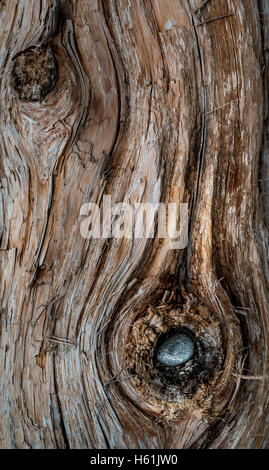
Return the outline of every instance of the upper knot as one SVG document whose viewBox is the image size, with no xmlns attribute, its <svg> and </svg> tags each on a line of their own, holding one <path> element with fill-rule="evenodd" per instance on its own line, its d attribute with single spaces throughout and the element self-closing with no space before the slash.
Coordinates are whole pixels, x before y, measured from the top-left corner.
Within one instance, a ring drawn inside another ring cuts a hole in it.
<svg viewBox="0 0 269 470">
<path fill-rule="evenodd" d="M 34 46 L 28 48 L 18 53 L 13 59 L 13 65 L 11 73 L 11 86 L 15 91 L 18 98 L 21 99 L 32 102 L 41 101 L 54 89 L 58 79 L 58 64 L 52 49 L 51 45 L 47 44 L 46 45 Z"/>
</svg>

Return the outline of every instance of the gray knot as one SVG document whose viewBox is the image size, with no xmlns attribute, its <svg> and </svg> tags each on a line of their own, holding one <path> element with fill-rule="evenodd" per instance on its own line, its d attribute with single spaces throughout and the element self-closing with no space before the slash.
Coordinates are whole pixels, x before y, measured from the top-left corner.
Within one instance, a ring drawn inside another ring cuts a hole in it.
<svg viewBox="0 0 269 470">
<path fill-rule="evenodd" d="M 167 366 L 176 366 L 183 365 L 193 357 L 195 350 L 195 344 L 193 340 L 189 335 L 184 332 L 178 332 L 173 334 L 164 340 L 162 344 L 158 347 L 156 355 L 156 359 L 161 363 Z"/>
</svg>

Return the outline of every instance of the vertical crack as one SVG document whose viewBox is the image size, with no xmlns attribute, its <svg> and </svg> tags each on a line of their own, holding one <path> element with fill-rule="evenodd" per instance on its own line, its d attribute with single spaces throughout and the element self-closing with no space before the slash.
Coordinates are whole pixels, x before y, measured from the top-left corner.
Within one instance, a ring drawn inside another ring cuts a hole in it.
<svg viewBox="0 0 269 470">
<path fill-rule="evenodd" d="M 265 225 L 269 231 L 269 153 L 268 149 L 269 143 L 269 120 L 268 103 L 269 65 L 269 29 L 268 25 L 269 17 L 269 6 L 267 1 L 259 0 L 258 5 L 260 17 L 261 27 L 262 52 L 263 58 L 263 68 L 262 73 L 264 96 L 263 123 L 263 132 L 262 145 L 260 154 L 259 177 L 259 187 L 261 195 L 264 220 Z"/>
<path fill-rule="evenodd" d="M 197 47 L 200 67 L 203 93 L 203 108 L 201 122 L 202 131 L 201 134 L 201 142 L 198 157 L 198 165 L 196 182 L 191 209 L 190 215 L 189 244 L 187 250 L 187 272 L 186 270 L 187 280 L 186 278 L 187 289 L 189 286 L 189 266 L 192 254 L 192 235 L 198 198 L 199 197 L 200 185 L 202 175 L 204 158 L 205 153 L 206 133 L 206 125 L 207 101 L 207 95 L 204 78 L 203 54 L 196 25 L 195 20 L 190 4 L 188 0 L 188 4 L 190 9 L 191 15 L 191 21 L 194 31 L 195 39 Z"/>
<path fill-rule="evenodd" d="M 53 375 L 55 391 L 56 400 L 57 402 L 60 419 L 60 423 L 62 434 L 63 440 L 65 445 L 65 449 L 70 449 L 70 445 L 69 442 L 66 428 L 64 420 L 63 413 L 60 400 L 58 387 L 57 382 L 56 371 L 55 356 L 53 359 L 53 366 L 52 364 L 53 370 Z"/>
</svg>

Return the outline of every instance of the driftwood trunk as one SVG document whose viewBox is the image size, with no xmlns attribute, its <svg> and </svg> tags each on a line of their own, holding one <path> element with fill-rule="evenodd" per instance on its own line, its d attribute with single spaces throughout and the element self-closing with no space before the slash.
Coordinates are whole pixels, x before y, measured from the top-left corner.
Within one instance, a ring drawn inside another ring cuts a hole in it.
<svg viewBox="0 0 269 470">
<path fill-rule="evenodd" d="M 0 376 L 0 448 L 268 448 L 269 402 L 268 213 L 268 92 L 269 8 L 267 0 L 119 0 L 1 0 L 0 5 L 0 98 L 0 257 L 1 261 Z M 99 205 L 108 194 L 114 203 L 178 202 L 188 204 L 188 247 L 171 251 L 168 239 L 158 237 L 134 239 L 98 238 L 85 239 L 81 235 L 81 206 L 88 201 Z M 157 372 L 153 358 L 159 336 L 179 326 L 191 331 L 208 354 L 195 373 L 175 384 Z"/>
</svg>

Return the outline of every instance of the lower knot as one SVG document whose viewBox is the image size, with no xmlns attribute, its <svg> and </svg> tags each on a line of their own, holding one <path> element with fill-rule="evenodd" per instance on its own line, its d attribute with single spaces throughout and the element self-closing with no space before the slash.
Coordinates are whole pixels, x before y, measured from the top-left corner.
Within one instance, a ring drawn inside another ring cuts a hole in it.
<svg viewBox="0 0 269 470">
<path fill-rule="evenodd" d="M 194 299 L 183 305 L 162 305 L 153 309 L 149 308 L 146 314 L 137 319 L 130 331 L 129 346 L 126 352 L 126 365 L 129 372 L 135 376 L 134 384 L 138 392 L 151 403 L 158 404 L 164 401 L 166 408 L 169 403 L 183 403 L 184 400 L 189 399 L 199 407 L 204 403 L 205 408 L 211 407 L 210 402 L 223 371 L 224 350 L 221 330 L 218 321 L 206 307 Z"/>
<path fill-rule="evenodd" d="M 170 367 L 174 367 L 183 365 L 187 362 L 194 356 L 195 352 L 195 344 L 193 340 L 190 335 L 183 331 L 176 332 L 171 332 L 165 335 L 166 337 L 162 338 L 159 342 L 160 344 L 156 346 L 156 362 L 162 365 Z"/>
<path fill-rule="evenodd" d="M 41 101 L 54 89 L 58 80 L 58 64 L 50 44 L 44 46 L 36 46 L 30 47 L 16 55 L 13 60 L 13 66 L 11 72 L 11 85 L 17 96 L 20 99 L 32 102 Z"/>
</svg>

